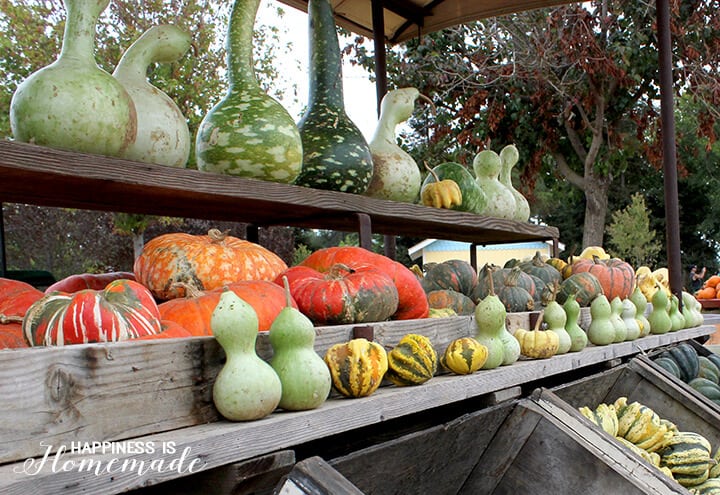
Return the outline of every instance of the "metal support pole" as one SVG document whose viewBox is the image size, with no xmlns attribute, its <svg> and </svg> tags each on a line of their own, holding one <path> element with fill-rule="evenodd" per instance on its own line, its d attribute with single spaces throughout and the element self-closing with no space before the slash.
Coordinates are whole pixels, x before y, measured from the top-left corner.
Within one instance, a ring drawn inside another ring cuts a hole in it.
<svg viewBox="0 0 720 495">
<path fill-rule="evenodd" d="M 477 272 L 477 250 L 478 244 L 473 242 L 470 246 L 470 254 L 469 252 L 470 259 L 470 263 L 474 270 Z"/>
<path fill-rule="evenodd" d="M 252 224 L 248 224 L 246 227 L 246 240 L 255 244 L 259 244 L 259 226 Z"/>
<path fill-rule="evenodd" d="M 659 82 L 661 97 L 661 123 L 663 158 L 665 211 L 666 215 L 666 246 L 668 258 L 669 279 L 671 290 L 682 301 L 681 293 L 683 284 L 680 251 L 679 214 L 678 197 L 677 170 L 673 92 L 672 55 L 670 27 L 670 17 L 669 0 L 656 0 L 656 6 L 659 58 Z"/>
</svg>

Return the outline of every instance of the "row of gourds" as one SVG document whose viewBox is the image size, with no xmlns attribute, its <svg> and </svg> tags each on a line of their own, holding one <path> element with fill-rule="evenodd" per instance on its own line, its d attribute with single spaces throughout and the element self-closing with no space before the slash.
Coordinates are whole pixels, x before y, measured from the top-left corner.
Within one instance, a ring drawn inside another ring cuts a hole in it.
<svg viewBox="0 0 720 495">
<path fill-rule="evenodd" d="M 510 144 L 499 154 L 487 149 L 477 155 L 473 164 L 476 178 L 461 164 L 447 163 L 436 167 L 423 183 L 418 163 L 396 143 L 395 127 L 411 117 L 417 99 L 425 97 L 412 87 L 387 92 L 381 103 L 381 113 L 375 133 L 369 144 L 344 110 L 340 50 L 330 0 L 311 0 L 308 5 L 310 48 L 310 93 L 306 112 L 297 124 L 281 104 L 265 93 L 259 84 L 253 66 L 253 28 L 260 0 L 235 0 L 226 37 L 228 92 L 205 116 L 194 139 L 198 170 L 365 195 L 378 198 L 436 206 L 527 222 L 530 212 L 526 199 L 512 186 L 511 172 L 518 160 L 518 150 Z M 178 61 L 192 46 L 189 34 L 170 24 L 152 27 L 127 49 L 111 76 L 97 66 L 92 51 L 97 20 L 110 1 L 65 0 L 67 18 L 62 49 L 56 62 L 32 74 L 15 90 L 10 107 L 10 120 L 13 136 L 17 141 L 185 168 L 192 144 L 186 120 L 172 99 L 147 81 L 146 72 L 151 64 Z"/>
<path fill-rule="evenodd" d="M 583 405 L 578 411 L 590 421 L 665 475 L 674 480 L 694 494 L 702 495 L 720 494 L 720 448 L 713 449 L 707 438 L 700 432 L 682 430 L 669 419 L 660 417 L 654 410 L 637 401 L 630 402 L 627 397 L 621 397 L 611 404 L 601 403 L 593 409 Z"/>
</svg>

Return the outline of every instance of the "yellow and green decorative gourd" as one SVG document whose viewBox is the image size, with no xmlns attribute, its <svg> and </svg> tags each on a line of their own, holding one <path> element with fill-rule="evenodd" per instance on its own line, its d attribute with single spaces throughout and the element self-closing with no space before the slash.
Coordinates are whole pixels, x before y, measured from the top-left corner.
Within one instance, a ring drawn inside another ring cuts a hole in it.
<svg viewBox="0 0 720 495">
<path fill-rule="evenodd" d="M 199 170 L 281 183 L 292 183 L 301 171 L 302 161 L 302 141 L 296 124 L 285 108 L 262 89 L 256 77 L 253 61 L 253 28 L 260 0 L 235 0 L 231 12 L 226 41 L 228 89 L 227 95 L 207 113 L 199 127 L 196 138 L 197 166 Z"/>
<path fill-rule="evenodd" d="M 560 340 L 557 333 L 552 331 L 539 329 L 543 319 L 542 314 L 537 320 L 534 329 L 530 331 L 520 328 L 515 331 L 514 337 L 519 343 L 522 355 L 532 359 L 543 359 L 551 357 L 557 354 L 560 344 Z"/>
<path fill-rule="evenodd" d="M 441 358 L 441 365 L 445 368 L 454 373 L 460 375 L 471 374 L 480 369 L 488 358 L 488 352 L 487 348 L 472 337 L 463 337 L 453 340 L 447 347 Z"/>
<path fill-rule="evenodd" d="M 425 336 L 416 334 L 406 334 L 388 354 L 388 370 L 385 377 L 397 386 L 420 385 L 431 379 L 437 371 L 438 359 L 437 354 L 429 338 Z"/>
<path fill-rule="evenodd" d="M 257 316 L 253 308 L 230 290 L 224 290 L 212 314 L 210 323 L 214 336 L 225 352 L 227 360 L 220 371 L 213 386 L 213 402 L 222 416 L 231 421 L 244 421 L 260 419 L 270 414 L 279 404 L 282 392 L 281 382 L 277 374 L 269 364 L 256 355 L 255 346 L 259 325 Z"/>
<path fill-rule="evenodd" d="M 335 344 L 326 351 L 324 360 L 330 371 L 333 387 L 341 394 L 347 397 L 355 398 L 368 396 L 378 389 L 388 369 L 388 362 L 387 353 L 381 345 L 363 338 L 357 338 L 344 343 Z"/>
</svg>

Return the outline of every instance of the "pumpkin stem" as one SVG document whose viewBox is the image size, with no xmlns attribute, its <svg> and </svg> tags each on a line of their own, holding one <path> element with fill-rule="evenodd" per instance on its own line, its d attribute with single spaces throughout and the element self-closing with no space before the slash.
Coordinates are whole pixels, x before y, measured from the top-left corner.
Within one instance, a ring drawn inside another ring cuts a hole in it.
<svg viewBox="0 0 720 495">
<path fill-rule="evenodd" d="M 223 241 L 227 238 L 229 234 L 229 230 L 223 231 L 218 230 L 220 229 L 213 228 L 208 231 L 208 235 L 213 243 L 219 243 Z"/>
<path fill-rule="evenodd" d="M 292 301 L 289 283 L 287 276 L 283 275 L 282 278 L 285 294 L 286 303 L 286 307 L 292 307 Z"/>
<path fill-rule="evenodd" d="M 341 272 L 346 272 L 350 274 L 355 273 L 355 270 L 349 267 L 348 265 L 340 263 L 336 263 L 330 267 L 325 278 L 328 279 L 333 279 L 342 278 Z"/>
<path fill-rule="evenodd" d="M 490 266 L 488 266 L 489 278 L 488 276 L 489 290 L 489 295 L 493 296 L 495 295 L 494 288 L 494 282 L 493 275 L 494 269 Z"/>
<path fill-rule="evenodd" d="M 195 285 L 184 282 L 176 282 L 171 285 L 171 288 L 181 288 L 185 290 L 185 298 L 196 298 L 204 295 L 205 293 L 196 287 Z"/>
<path fill-rule="evenodd" d="M 23 317 L 17 316 L 10 316 L 0 313 L 0 324 L 21 323 L 22 323 L 23 319 Z"/>
<path fill-rule="evenodd" d="M 440 180 L 438 176 L 434 170 L 429 167 L 426 161 L 423 162 L 425 168 L 426 168 L 433 177 L 435 181 L 436 182 L 440 182 Z"/>
<path fill-rule="evenodd" d="M 537 331 L 539 330 L 544 318 L 544 310 L 541 310 L 536 320 L 534 330 Z"/>
</svg>

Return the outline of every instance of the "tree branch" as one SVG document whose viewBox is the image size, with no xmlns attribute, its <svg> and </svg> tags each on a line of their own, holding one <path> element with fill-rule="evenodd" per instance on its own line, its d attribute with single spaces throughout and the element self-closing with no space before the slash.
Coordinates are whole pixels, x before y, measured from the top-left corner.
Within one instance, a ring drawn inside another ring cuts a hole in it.
<svg viewBox="0 0 720 495">
<path fill-rule="evenodd" d="M 553 156 L 557 164 L 557 168 L 561 175 L 572 184 L 580 189 L 584 191 L 586 182 L 585 179 L 569 167 L 565 158 L 561 153 L 557 152 L 553 152 Z"/>
</svg>

